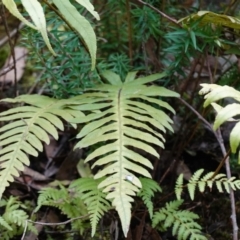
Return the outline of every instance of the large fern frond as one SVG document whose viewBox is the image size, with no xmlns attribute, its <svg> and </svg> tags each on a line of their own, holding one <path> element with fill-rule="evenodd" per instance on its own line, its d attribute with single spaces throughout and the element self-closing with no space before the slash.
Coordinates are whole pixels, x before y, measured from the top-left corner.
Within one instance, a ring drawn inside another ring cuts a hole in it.
<svg viewBox="0 0 240 240">
<path fill-rule="evenodd" d="M 166 204 L 166 206 L 160 210 L 158 212 L 154 213 L 152 225 L 155 227 L 160 224 L 163 224 L 164 229 L 171 227 L 172 227 L 172 234 L 177 237 L 178 240 L 184 240 L 188 239 L 193 240 L 199 239 L 197 240 L 207 240 L 207 238 L 203 235 L 201 231 L 201 227 L 195 220 L 199 218 L 198 215 L 186 210 L 179 210 L 179 208 L 183 201 L 181 200 L 177 200 Z"/>
<path fill-rule="evenodd" d="M 153 214 L 153 204 L 152 197 L 154 196 L 155 192 L 160 192 L 161 190 L 160 185 L 159 187 L 158 183 L 153 180 L 149 178 L 141 178 L 143 177 L 139 178 L 139 179 L 142 185 L 142 189 L 139 191 L 137 195 L 142 198 L 142 199 L 147 207 L 149 212 L 150 218 L 152 218 Z"/>
<path fill-rule="evenodd" d="M 231 87 L 227 86 L 222 86 L 214 84 L 201 84 L 202 88 L 200 92 L 199 93 L 201 94 L 205 94 L 204 98 L 206 99 L 204 103 L 204 107 L 206 107 L 210 104 L 213 106 L 217 113 L 213 128 L 216 129 L 224 123 L 224 122 L 229 121 L 236 121 L 236 125 L 233 128 L 230 134 L 230 143 L 231 149 L 233 153 L 236 153 L 238 147 L 240 143 L 240 121 L 238 115 L 239 117 L 240 111 L 240 92 Z M 224 98 L 232 98 L 234 101 L 234 103 L 231 103 L 224 107 L 222 107 L 214 102 Z M 240 150 L 239 152 L 239 163 L 240 161 Z M 234 117 L 238 117 L 235 120 Z"/>
<path fill-rule="evenodd" d="M 76 137 L 81 138 L 76 146 L 81 148 L 90 146 L 99 143 L 104 143 L 104 145 L 99 147 L 88 156 L 85 161 L 86 162 L 96 159 L 92 167 L 99 166 L 102 168 L 94 177 L 96 179 L 106 176 L 106 179 L 100 183 L 99 188 L 104 188 L 103 191 L 108 193 L 106 199 L 113 199 L 112 203 L 118 212 L 122 225 L 125 236 L 127 235 L 131 216 L 131 204 L 133 198 L 142 186 L 137 174 L 150 178 L 151 176 L 148 170 L 154 168 L 148 159 L 137 152 L 133 149 L 140 149 L 158 158 L 159 158 L 158 152 L 154 149 L 154 145 L 164 147 L 164 138 L 162 133 L 168 129 L 173 132 L 171 125 L 172 121 L 164 111 L 169 110 L 174 113 L 174 109 L 170 105 L 159 98 L 162 97 L 178 97 L 178 94 L 163 87 L 153 86 L 146 86 L 144 84 L 160 78 L 165 74 L 157 74 L 146 77 L 135 79 L 136 72 L 127 74 L 125 82 L 122 82 L 118 75 L 109 71 L 105 71 L 102 76 L 111 84 L 104 84 L 83 95 L 85 103 L 76 107 L 75 109 L 84 110 L 90 109 L 95 111 L 85 117 L 73 120 L 74 123 L 87 123 Z"/>
<path fill-rule="evenodd" d="M 71 103 L 71 100 L 58 100 L 43 96 L 35 95 L 23 95 L 13 99 L 3 99 L 2 101 L 13 103 L 25 103 L 31 106 L 19 106 L 11 109 L 4 112 L 0 113 L 0 121 L 11 121 L 0 128 L 0 170 L 0 199 L 6 187 L 14 180 L 13 177 L 19 175 L 19 171 L 23 170 L 25 165 L 29 165 L 28 155 L 37 156 L 39 151 L 43 151 L 43 146 L 42 141 L 49 145 L 50 140 L 48 134 L 50 134 L 56 139 L 58 139 L 58 133 L 57 128 L 63 131 L 64 127 L 61 118 L 68 121 L 74 117 L 84 116 L 84 114 L 80 112 L 66 107 L 66 105 Z M 77 125 L 71 124 L 75 127 Z"/>
<path fill-rule="evenodd" d="M 79 196 L 78 197 L 83 200 L 87 207 L 88 214 L 90 214 L 90 219 L 92 230 L 92 234 L 91 232 L 92 238 L 96 232 L 96 228 L 100 218 L 102 217 L 104 213 L 108 211 L 110 207 L 110 204 L 108 200 L 106 200 L 106 193 L 101 192 L 103 190 L 98 188 L 99 183 L 103 180 L 102 179 L 98 179 L 96 180 L 92 178 L 80 178 L 72 183 L 69 188 L 75 188 L 74 191 L 76 195 L 75 197 Z"/>
<path fill-rule="evenodd" d="M 197 170 L 187 184 L 188 191 L 191 198 L 193 200 L 195 195 L 196 189 L 196 187 L 198 187 L 200 192 L 204 192 L 207 185 L 211 190 L 215 182 L 217 188 L 219 192 L 224 192 L 224 188 L 229 194 L 230 190 L 230 189 L 235 190 L 240 189 L 240 180 L 236 180 L 235 181 L 236 177 L 227 178 L 226 174 L 221 173 L 214 176 L 214 172 L 210 172 L 202 176 L 204 169 L 199 169 L 198 172 Z M 183 182 L 183 174 L 180 174 L 176 182 L 175 191 L 177 198 L 177 199 L 181 199 L 181 194 L 183 190 L 184 187 Z"/>
</svg>

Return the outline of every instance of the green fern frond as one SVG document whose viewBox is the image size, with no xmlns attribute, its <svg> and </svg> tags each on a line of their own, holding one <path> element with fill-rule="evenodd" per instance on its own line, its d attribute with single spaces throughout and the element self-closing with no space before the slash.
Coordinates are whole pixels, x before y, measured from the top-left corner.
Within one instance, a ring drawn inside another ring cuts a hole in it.
<svg viewBox="0 0 240 240">
<path fill-rule="evenodd" d="M 153 214 L 153 220 L 152 224 L 154 228 L 155 227 L 160 224 L 162 224 L 165 229 L 171 227 L 172 227 L 172 234 L 177 237 L 178 240 L 185 240 L 189 238 L 191 240 L 196 240 L 194 239 L 203 240 L 207 240 L 207 238 L 202 234 L 201 229 L 202 229 L 200 225 L 194 221 L 199 218 L 198 215 L 195 214 L 189 211 L 184 210 L 184 211 L 179 210 L 179 208 L 183 202 L 182 200 L 177 200 L 166 204 L 165 208 L 163 208 L 157 212 Z"/>
<path fill-rule="evenodd" d="M 4 227 L 10 231 L 12 231 L 13 230 L 11 226 L 8 224 L 6 220 L 4 220 L 1 216 L 0 219 L 0 225 Z"/>
<path fill-rule="evenodd" d="M 215 183 L 217 188 L 219 192 L 223 192 L 224 190 L 223 189 L 229 193 L 231 189 L 235 191 L 235 190 L 240 189 L 240 180 L 236 180 L 236 178 L 232 177 L 228 179 L 226 175 L 222 173 L 218 174 L 214 177 L 214 172 L 210 172 L 201 177 L 203 173 L 204 169 L 198 169 L 200 170 L 196 171 L 192 177 L 187 185 L 188 191 L 191 199 L 193 200 L 195 195 L 196 189 L 197 186 L 201 192 L 204 192 L 207 185 L 210 189 L 212 188 L 214 183 Z M 180 200 L 181 198 L 181 194 L 184 188 L 183 183 L 184 182 L 180 180 L 184 177 L 180 174 L 177 181 L 176 180 L 175 192 L 177 199 Z"/>
<path fill-rule="evenodd" d="M 35 210 L 35 212 L 39 210 L 42 206 L 51 206 L 60 209 L 63 214 L 67 215 L 68 218 L 74 218 L 87 215 L 88 214 L 86 206 L 82 200 L 78 197 L 76 198 L 73 193 L 69 192 L 67 188 L 66 188 L 60 184 L 59 183 L 60 189 L 50 188 L 46 188 L 40 191 L 40 194 L 38 198 L 38 204 Z M 71 223 L 72 225 L 72 229 L 80 231 L 80 233 L 82 233 L 84 229 L 83 223 L 83 219 L 77 219 Z"/>
<path fill-rule="evenodd" d="M 90 220 L 92 228 L 92 234 L 91 232 L 92 237 L 93 237 L 96 231 L 96 227 L 98 223 L 100 218 L 102 217 L 104 213 L 108 211 L 110 207 L 110 203 L 106 200 L 106 193 L 103 193 L 101 189 L 98 188 L 99 183 L 103 180 L 102 179 L 98 179 L 96 180 L 92 178 L 80 178 L 72 183 L 69 188 L 76 188 L 74 189 L 76 196 L 80 196 L 78 197 L 83 200 L 87 207 L 88 214 L 90 214 Z"/>
<path fill-rule="evenodd" d="M 3 147 L 0 151 L 0 160 L 1 164 L 0 177 L 0 199 L 6 187 L 15 179 L 12 178 L 19 175 L 19 171 L 23 170 L 25 165 L 29 165 L 28 155 L 37 156 L 39 151 L 43 151 L 43 146 L 42 141 L 49 145 L 50 140 L 48 134 L 50 134 L 56 139 L 58 139 L 58 134 L 57 129 L 63 130 L 64 128 L 61 118 L 68 121 L 74 117 L 85 116 L 79 111 L 75 111 L 66 107 L 66 105 L 72 103 L 71 100 L 58 100 L 43 96 L 35 95 L 23 95 L 14 99 L 3 99 L 2 101 L 13 103 L 25 103 L 32 106 L 19 106 L 11 109 L 4 112 L 0 113 L 0 121 L 12 121 L 0 128 L 0 147 Z M 75 127 L 76 127 L 76 124 L 71 124 Z"/>
<path fill-rule="evenodd" d="M 0 238 L 3 239 L 11 239 L 15 236 L 21 234 L 24 230 L 26 223 L 29 218 L 28 214 L 21 208 L 26 208 L 26 206 L 24 205 L 19 201 L 15 198 L 11 196 L 8 200 L 8 201 L 3 204 L 1 204 L 2 206 L 0 207 L 5 207 L 5 208 L 4 212 L 0 218 Z M 37 234 L 37 230 L 36 229 L 32 224 L 33 223 L 28 223 L 27 228 L 29 230 Z M 3 201 L 5 200 L 1 200 L 1 202 Z"/>
<path fill-rule="evenodd" d="M 108 177 L 100 183 L 99 188 L 104 188 L 103 191 L 107 193 L 107 199 L 113 199 L 112 203 L 118 212 L 120 217 L 125 236 L 127 236 L 131 215 L 131 204 L 133 198 L 142 186 L 141 182 L 135 173 L 150 178 L 152 177 L 146 167 L 152 169 L 153 167 L 150 161 L 145 157 L 133 150 L 136 148 L 141 149 L 159 158 L 159 155 L 152 145 L 164 147 L 164 136 L 158 130 L 164 132 L 168 129 L 173 132 L 171 125 L 172 121 L 165 112 L 166 108 L 174 113 L 174 109 L 167 103 L 157 98 L 160 97 L 178 97 L 178 94 L 162 87 L 154 86 L 146 86 L 145 83 L 161 78 L 165 74 L 158 74 L 133 80 L 135 74 L 128 74 L 126 82 L 122 82 L 118 75 L 109 71 L 105 71 L 102 76 L 112 84 L 103 84 L 97 88 L 91 90 L 91 92 L 83 94 L 85 104 L 80 104 L 78 109 L 85 110 L 94 108 L 96 110 L 85 117 L 73 120 L 74 123 L 87 123 L 76 137 L 81 139 L 76 146 L 81 148 L 90 146 L 99 143 L 105 143 L 104 146 L 100 146 L 87 157 L 85 162 L 97 159 L 92 167 L 99 166 L 103 168 L 93 177 L 96 179 Z"/>
<path fill-rule="evenodd" d="M 156 182 L 153 180 L 148 178 L 144 178 L 140 177 L 139 179 L 142 185 L 142 189 L 139 191 L 137 195 L 142 198 L 143 201 L 147 207 L 149 212 L 150 218 L 152 218 L 153 214 L 153 203 L 151 198 L 153 197 L 155 192 L 161 192 L 161 189 L 157 182 Z"/>
</svg>

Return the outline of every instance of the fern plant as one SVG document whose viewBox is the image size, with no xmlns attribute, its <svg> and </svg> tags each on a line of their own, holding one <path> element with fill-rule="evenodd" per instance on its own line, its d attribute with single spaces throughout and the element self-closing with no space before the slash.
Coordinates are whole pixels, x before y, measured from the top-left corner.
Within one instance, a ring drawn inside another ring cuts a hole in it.
<svg viewBox="0 0 240 240">
<path fill-rule="evenodd" d="M 105 144 L 97 149 L 87 156 L 85 162 L 97 159 L 92 167 L 99 166 L 102 168 L 94 177 L 96 179 L 106 176 L 106 178 L 99 184 L 99 188 L 103 188 L 103 192 L 107 192 L 107 199 L 112 199 L 112 204 L 116 209 L 120 217 L 125 237 L 128 231 L 131 217 L 131 204 L 134 200 L 133 197 L 143 187 L 136 173 L 151 178 L 150 174 L 144 167 L 154 168 L 149 160 L 132 149 L 139 148 L 159 158 L 159 155 L 152 145 L 156 145 L 164 147 L 164 138 L 162 134 L 149 126 L 152 126 L 161 131 L 165 132 L 165 129 L 173 130 L 170 124 L 172 121 L 169 117 L 160 107 L 166 108 L 174 113 L 174 109 L 167 103 L 159 99 L 152 97 L 156 96 L 165 97 L 177 97 L 177 94 L 162 87 L 143 85 L 164 76 L 164 74 L 157 74 L 146 77 L 135 79 L 136 72 L 130 72 L 123 83 L 118 75 L 109 71 L 104 71 L 103 76 L 110 84 L 103 84 L 97 88 L 90 90 L 93 91 L 83 95 L 86 103 L 76 107 L 73 109 L 85 110 L 89 108 L 96 111 L 78 119 L 73 120 L 74 123 L 87 123 L 76 137 L 81 139 L 75 147 L 87 147 L 98 143 L 105 142 Z M 148 103 L 155 104 L 155 108 Z"/>
<path fill-rule="evenodd" d="M 38 198 L 38 204 L 35 210 L 35 212 L 39 210 L 42 206 L 50 206 L 55 207 L 61 210 L 62 213 L 66 215 L 70 219 L 79 217 L 80 216 L 84 216 L 88 214 L 87 208 L 83 201 L 79 197 L 75 197 L 73 192 L 70 191 L 66 188 L 60 184 L 59 185 L 59 189 L 55 188 L 46 188 L 40 191 L 40 194 Z M 81 234 L 85 230 L 84 225 L 84 218 L 82 219 L 79 218 L 71 222 L 72 228 L 72 229 L 80 232 Z"/>
<path fill-rule="evenodd" d="M 163 231 L 170 227 L 172 227 L 172 234 L 177 237 L 178 240 L 184 240 L 188 239 L 193 240 L 199 239 L 197 240 L 207 240 L 207 239 L 203 234 L 201 231 L 201 227 L 195 220 L 199 218 L 197 214 L 191 212 L 186 210 L 181 211 L 179 208 L 183 202 L 183 200 L 176 200 L 171 202 L 167 203 L 165 207 L 161 209 L 153 215 L 153 219 L 152 223 L 153 227 L 160 226 L 158 227 L 162 227 Z"/>
<path fill-rule="evenodd" d="M 29 216 L 24 209 L 27 207 L 15 198 L 11 196 L 10 197 L 7 201 L 1 198 L 0 205 L 1 208 L 5 208 L 0 218 L 0 238 L 5 240 L 9 240 L 13 238 L 14 236 L 18 236 L 22 234 L 25 227 L 27 225 L 27 229 L 35 233 L 37 232 L 36 228 L 30 223 L 27 224 L 27 221 L 29 218 Z"/>
<path fill-rule="evenodd" d="M 205 192 L 207 185 L 211 190 L 215 182 L 217 188 L 219 192 L 223 192 L 223 188 L 224 189 L 229 193 L 231 189 L 235 190 L 240 189 L 240 180 L 236 180 L 236 177 L 227 178 L 226 174 L 218 174 L 214 175 L 214 172 L 210 172 L 204 175 L 202 175 L 204 171 L 204 169 L 198 169 L 200 170 L 196 171 L 187 184 L 188 191 L 191 198 L 193 200 L 195 195 L 196 189 L 197 186 L 201 192 Z M 179 200 L 181 199 L 181 195 L 184 187 L 183 180 L 183 174 L 180 174 L 176 182 L 175 192 L 176 194 L 177 199 Z"/>
<path fill-rule="evenodd" d="M 104 71 L 103 76 L 111 84 L 103 84 L 79 96 L 65 100 L 57 100 L 42 96 L 21 96 L 14 99 L 5 99 L 4 101 L 15 103 L 23 102 L 31 106 L 20 106 L 1 113 L 0 121 L 16 120 L 0 128 L 2 149 L 0 150 L 2 165 L 0 174 L 1 186 L 0 191 L 1 195 L 7 186 L 24 166 L 29 164 L 27 154 L 34 155 L 43 149 L 41 141 L 49 142 L 48 133 L 58 138 L 57 128 L 63 130 L 62 118 L 76 127 L 76 123 L 86 123 L 76 138 L 82 138 L 74 148 L 83 148 L 99 143 L 105 143 L 99 147 L 86 157 L 85 162 L 96 160 L 92 167 L 100 166 L 101 170 L 93 177 L 97 179 L 106 178 L 100 181 L 99 188 L 103 188 L 103 192 L 107 194 L 106 199 L 111 199 L 113 205 L 119 214 L 125 236 L 127 235 L 131 217 L 131 204 L 134 200 L 133 198 L 142 187 L 141 181 L 137 178 L 139 174 L 146 177 L 151 178 L 150 173 L 145 168 L 153 169 L 151 162 L 145 157 L 138 153 L 135 149 L 141 149 L 158 158 L 159 155 L 152 145 L 164 147 L 164 138 L 162 133 L 168 129 L 173 132 L 171 125 L 172 121 L 162 108 L 167 109 L 174 113 L 174 109 L 158 97 L 178 97 L 177 93 L 155 85 L 147 86 L 146 84 L 165 76 L 165 74 L 156 74 L 146 77 L 135 79 L 137 72 L 129 72 L 123 83 L 118 75 L 109 71 Z M 92 218 L 93 227 L 100 215 L 95 214 Z M 81 112 L 85 111 L 86 116 Z"/>
</svg>

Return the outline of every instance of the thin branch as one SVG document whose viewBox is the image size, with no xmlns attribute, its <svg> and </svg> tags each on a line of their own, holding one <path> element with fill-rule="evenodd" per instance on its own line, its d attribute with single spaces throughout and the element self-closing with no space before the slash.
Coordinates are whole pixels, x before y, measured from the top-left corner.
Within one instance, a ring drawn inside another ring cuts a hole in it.
<svg viewBox="0 0 240 240">
<path fill-rule="evenodd" d="M 24 240 L 26 234 L 28 222 L 40 225 L 49 226 L 55 226 L 64 225 L 76 220 L 86 218 L 90 215 L 88 213 L 87 215 L 81 216 L 67 220 L 67 221 L 56 223 L 51 223 L 37 222 L 29 220 L 26 220 L 23 234 L 21 240 Z"/>
<path fill-rule="evenodd" d="M 15 98 L 17 95 L 17 76 L 16 59 L 14 47 L 14 44 L 12 42 L 9 30 L 8 24 L 6 20 L 5 9 L 4 5 L 2 3 L 1 5 L 1 12 L 3 24 L 8 38 L 8 42 L 10 47 L 11 54 L 13 59 L 14 71 L 14 86 Z"/>
<path fill-rule="evenodd" d="M 177 26 L 181 27 L 181 23 L 180 25 L 179 23 L 176 19 L 172 18 L 161 11 L 150 4 L 145 2 L 141 0 L 139 0 L 137 1 L 141 3 L 146 6 L 147 6 L 153 10 L 158 13 L 165 18 L 176 25 L 179 25 Z"/>
</svg>

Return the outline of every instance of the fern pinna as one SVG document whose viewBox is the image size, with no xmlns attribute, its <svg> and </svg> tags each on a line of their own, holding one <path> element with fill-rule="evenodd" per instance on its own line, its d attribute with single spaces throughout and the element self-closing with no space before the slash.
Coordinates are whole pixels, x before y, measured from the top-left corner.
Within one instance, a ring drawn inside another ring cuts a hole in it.
<svg viewBox="0 0 240 240">
<path fill-rule="evenodd" d="M 94 111 L 84 117 L 73 120 L 74 123 L 87 123 L 76 137 L 81 139 L 75 147 L 88 147 L 95 144 L 104 143 L 87 156 L 84 162 L 95 161 L 92 167 L 101 166 L 101 168 L 94 177 L 96 179 L 106 176 L 106 178 L 99 184 L 99 188 L 103 188 L 103 192 L 107 193 L 107 199 L 112 199 L 112 204 L 116 209 L 120 217 L 124 234 L 126 237 L 129 228 L 131 215 L 131 204 L 134 200 L 133 197 L 143 187 L 138 177 L 139 174 L 146 177 L 151 178 L 149 171 L 145 168 L 152 169 L 153 167 L 150 161 L 145 157 L 132 149 L 136 148 L 141 149 L 159 158 L 159 155 L 152 145 L 164 146 L 164 137 L 160 131 L 164 132 L 168 129 L 173 132 L 171 125 L 172 121 L 166 113 L 162 109 L 167 109 L 174 113 L 174 109 L 167 103 L 159 99 L 159 97 L 178 97 L 178 94 L 165 88 L 152 85 L 147 87 L 145 84 L 151 82 L 164 76 L 164 74 L 157 74 L 136 79 L 136 72 L 130 72 L 123 83 L 118 75 L 110 71 L 106 71 L 101 75 L 111 84 L 104 84 L 84 94 L 84 99 L 85 103 L 75 107 L 74 109 L 85 110 L 90 109 Z"/>
</svg>

